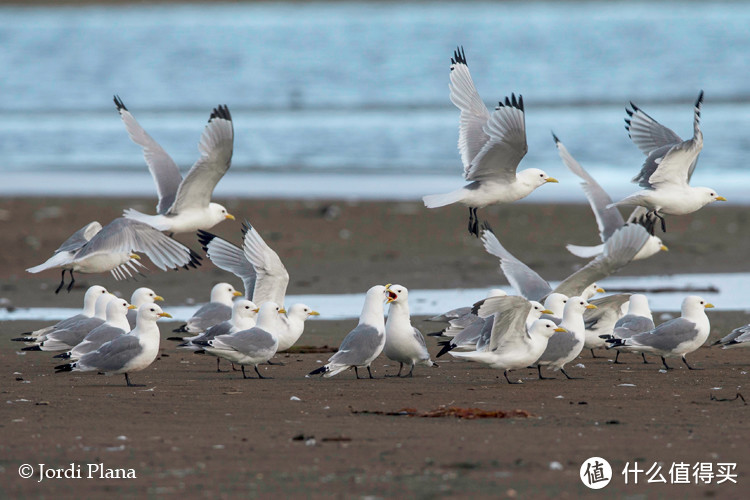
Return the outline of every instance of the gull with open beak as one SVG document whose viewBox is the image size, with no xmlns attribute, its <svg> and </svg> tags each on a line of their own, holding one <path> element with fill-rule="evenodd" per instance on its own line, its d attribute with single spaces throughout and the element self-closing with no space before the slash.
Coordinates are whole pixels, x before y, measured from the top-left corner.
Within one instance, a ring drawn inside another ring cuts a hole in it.
<svg viewBox="0 0 750 500">
<path fill-rule="evenodd" d="M 386 340 L 384 350 L 386 357 L 399 363 L 399 371 L 395 376 L 400 378 L 404 363 L 410 368 L 405 377 L 412 377 L 414 366 L 419 363 L 428 366 L 437 366 L 430 358 L 422 333 L 411 324 L 407 288 L 401 285 L 395 285 L 387 284 L 386 289 L 386 295 L 389 306 L 388 318 L 385 324 Z"/>
</svg>

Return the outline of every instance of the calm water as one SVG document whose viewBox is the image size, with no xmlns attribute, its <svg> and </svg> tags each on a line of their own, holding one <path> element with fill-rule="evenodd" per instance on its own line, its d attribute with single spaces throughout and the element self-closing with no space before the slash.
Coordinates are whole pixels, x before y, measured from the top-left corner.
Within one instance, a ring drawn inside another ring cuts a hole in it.
<svg viewBox="0 0 750 500">
<path fill-rule="evenodd" d="M 512 92 L 524 94 L 530 151 L 521 165 L 542 167 L 567 185 L 543 190 L 545 198 L 581 197 L 575 179 L 564 171 L 549 134 L 553 128 L 570 150 L 614 195 L 632 190 L 628 182 L 644 160 L 623 129 L 624 108 L 631 99 L 683 137 L 691 133 L 692 103 L 701 88 L 706 92 L 703 119 L 705 146 L 693 184 L 710 185 L 744 203 L 750 178 L 745 165 L 750 152 L 750 69 L 746 55 L 750 45 L 750 5 L 743 3 L 559 3 L 454 2 L 385 4 L 336 2 L 163 6 L 0 8 L 0 64 L 3 84 L 0 99 L 1 194 L 97 193 L 102 184 L 82 181 L 112 179 L 106 193 L 154 194 L 139 149 L 129 141 L 112 103 L 112 94 L 119 94 L 139 121 L 185 169 L 197 158 L 197 141 L 213 105 L 228 103 L 234 117 L 236 137 L 232 182 L 222 181 L 217 194 L 318 196 L 329 191 L 351 194 L 352 185 L 366 185 L 359 197 L 415 197 L 433 190 L 450 189 L 460 182 L 461 163 L 456 149 L 458 113 L 448 99 L 449 59 L 457 43 L 464 46 L 475 83 L 488 106 Z"/>
</svg>

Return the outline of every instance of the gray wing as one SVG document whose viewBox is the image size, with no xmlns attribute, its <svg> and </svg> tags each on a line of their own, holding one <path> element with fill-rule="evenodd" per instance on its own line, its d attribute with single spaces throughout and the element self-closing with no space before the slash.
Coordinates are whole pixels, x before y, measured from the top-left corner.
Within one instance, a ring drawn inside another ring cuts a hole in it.
<svg viewBox="0 0 750 500">
<path fill-rule="evenodd" d="M 99 318 L 93 317 L 83 319 L 80 321 L 70 325 L 65 329 L 58 329 L 48 334 L 46 339 L 42 345 L 50 345 L 53 341 L 70 346 L 74 346 L 81 342 L 91 331 L 105 322 Z"/>
<path fill-rule="evenodd" d="M 454 57 L 451 61 L 450 85 L 449 83 L 451 101 L 461 111 L 460 116 L 458 147 L 464 167 L 465 176 L 469 171 L 473 160 L 491 138 L 484 132 L 484 127 L 490 118 L 490 114 L 475 87 L 467 65 L 463 49 L 459 48 L 454 53 Z"/>
<path fill-rule="evenodd" d="M 480 318 L 476 321 L 469 325 L 452 338 L 451 345 L 460 346 L 470 344 L 475 344 L 483 334 L 487 321 L 492 321 L 493 315 L 485 319 Z M 489 336 L 491 329 L 487 331 L 487 343 L 489 340 Z"/>
<path fill-rule="evenodd" d="M 114 220 L 95 235 L 76 255 L 76 261 L 97 254 L 136 252 L 145 253 L 154 264 L 161 270 L 194 267 L 200 264 L 198 256 L 185 246 L 147 224 L 131 219 L 121 217 Z"/>
<path fill-rule="evenodd" d="M 736 340 L 746 334 L 750 333 L 750 325 L 744 325 L 733 330 L 727 335 L 719 340 L 714 344 L 725 344 L 734 340 Z"/>
<path fill-rule="evenodd" d="M 625 224 L 624 220 L 618 209 L 614 207 L 607 208 L 608 205 L 612 204 L 613 200 L 596 181 L 572 156 L 565 147 L 553 133 L 553 137 L 560 156 L 565 165 L 575 174 L 584 180 L 581 184 L 585 194 L 588 200 L 596 219 L 600 235 L 601 241 L 605 242 L 614 232 Z"/>
<path fill-rule="evenodd" d="M 201 307 L 187 322 L 188 327 L 193 331 L 204 331 L 213 326 L 225 321 L 228 321 L 231 317 L 231 307 L 217 302 L 209 302 Z"/>
<path fill-rule="evenodd" d="M 639 345 L 651 347 L 657 350 L 666 351 L 672 350 L 682 343 L 688 341 L 693 340 L 698 334 L 696 324 L 684 318 L 680 317 L 663 323 L 651 331 L 638 334 L 632 336 L 628 345 Z"/>
<path fill-rule="evenodd" d="M 613 334 L 615 337 L 624 339 L 629 338 L 636 334 L 650 331 L 654 329 L 655 327 L 653 320 L 646 317 L 634 315 L 625 315 L 616 322 L 614 327 Z"/>
<path fill-rule="evenodd" d="M 617 321 L 621 316 L 621 307 L 631 298 L 629 293 L 611 295 L 588 301 L 588 302 L 598 307 L 595 309 L 586 309 L 583 314 L 585 326 L 587 330 L 600 329 L 606 327 L 613 327 Z"/>
<path fill-rule="evenodd" d="M 471 306 L 463 306 L 449 311 L 445 313 L 426 319 L 426 321 L 437 322 L 447 322 L 453 319 L 458 318 L 467 314 L 471 311 Z"/>
<path fill-rule="evenodd" d="M 174 204 L 169 209 L 168 214 L 178 214 L 186 209 L 195 208 L 203 208 L 209 205 L 214 188 L 230 167 L 233 151 L 233 125 L 230 113 L 226 106 L 219 106 L 212 111 L 208 124 L 202 135 L 198 146 L 201 154 L 199 160 L 195 163 L 179 186 Z"/>
<path fill-rule="evenodd" d="M 105 323 L 92 330 L 84 339 L 84 341 L 92 342 L 96 342 L 100 345 L 114 339 L 115 338 L 126 333 L 123 329 L 111 326 Z"/>
<path fill-rule="evenodd" d="M 365 324 L 359 324 L 345 337 L 337 352 L 328 359 L 330 363 L 355 366 L 363 363 L 373 355 L 381 344 L 383 332 L 379 332 L 375 327 Z"/>
<path fill-rule="evenodd" d="M 625 108 L 628 116 L 625 120 L 626 126 L 629 136 L 637 147 L 646 155 L 657 149 L 667 146 L 671 146 L 681 143 L 682 139 L 672 130 L 662 125 L 631 102 L 632 109 Z"/>
<path fill-rule="evenodd" d="M 547 362 L 551 363 L 564 357 L 568 356 L 578 343 L 573 333 L 569 332 L 557 332 L 549 338 L 546 349 L 537 362 Z"/>
<path fill-rule="evenodd" d="M 491 297 L 483 299 L 475 303 L 471 312 L 479 317 L 484 318 L 497 314 L 503 314 L 513 310 L 522 309 L 527 316 L 531 308 L 531 304 L 529 300 L 519 296 L 500 296 L 496 297 Z"/>
<path fill-rule="evenodd" d="M 255 303 L 260 304 L 271 301 L 283 306 L 289 279 L 289 275 L 277 253 L 267 245 L 255 228 L 245 221 L 243 228 L 244 232 L 243 249 L 245 257 L 252 265 L 257 276 L 252 299 Z"/>
<path fill-rule="evenodd" d="M 82 356 L 78 362 L 80 365 L 103 372 L 115 372 L 122 369 L 125 365 L 142 352 L 142 347 L 137 336 L 130 335 L 123 335 L 103 345 L 96 351 L 91 352 Z"/>
<path fill-rule="evenodd" d="M 166 151 L 144 130 L 125 106 L 119 96 L 114 96 L 114 102 L 131 140 L 142 148 L 144 158 L 156 185 L 159 200 L 156 210 L 158 214 L 166 214 L 168 210 L 173 204 L 182 179 L 178 166 Z"/>
<path fill-rule="evenodd" d="M 415 327 L 413 328 L 414 332 L 414 336 L 417 341 L 425 350 L 427 349 L 424 337 L 422 333 Z"/>
<path fill-rule="evenodd" d="M 222 335 L 216 339 L 242 353 L 251 356 L 265 351 L 274 350 L 278 344 L 276 338 L 270 333 L 258 327 L 253 327 L 251 329 L 240 331 L 230 335 Z"/>
<path fill-rule="evenodd" d="M 137 311 L 136 309 L 129 309 L 126 314 L 127 319 L 130 326 L 131 332 L 135 327 L 136 325 Z"/>
<path fill-rule="evenodd" d="M 485 349 L 489 344 L 491 339 L 495 316 L 491 316 L 484 319 L 481 324 L 481 329 L 479 332 L 478 338 L 475 341 L 477 351 L 485 350 Z"/>
<path fill-rule="evenodd" d="M 92 239 L 102 228 L 101 224 L 97 221 L 93 221 L 77 231 L 64 242 L 61 245 L 54 253 L 57 253 L 65 251 L 77 251 Z"/>
<path fill-rule="evenodd" d="M 540 301 L 552 291 L 548 282 L 544 280 L 541 276 L 508 252 L 500 243 L 494 234 L 489 228 L 485 228 L 482 232 L 482 240 L 486 251 L 500 259 L 500 267 L 506 278 L 513 288 L 521 295 L 530 300 L 535 300 Z"/>
<path fill-rule="evenodd" d="M 571 297 L 580 295 L 585 288 L 593 283 L 598 282 L 616 272 L 629 263 L 651 236 L 643 226 L 636 224 L 627 224 L 613 234 L 604 245 L 604 252 L 567 278 L 556 287 L 554 291 Z"/>
<path fill-rule="evenodd" d="M 178 345 L 182 347 L 189 345 L 193 345 L 193 341 L 206 341 L 211 340 L 221 335 L 226 335 L 230 334 L 233 326 L 230 320 L 227 320 L 210 327 L 204 332 L 196 337 L 185 343 Z"/>
<path fill-rule="evenodd" d="M 509 183 L 516 181 L 516 172 L 518 165 L 528 150 L 526 138 L 523 99 L 512 94 L 511 98 L 505 97 L 505 103 L 501 102 L 492 114 L 484 127 L 484 132 L 490 137 L 481 150 L 472 161 L 470 167 L 465 172 L 465 178 L 469 181 L 478 181 L 491 180 Z"/>
<path fill-rule="evenodd" d="M 687 186 L 697 163 L 698 158 L 703 146 L 703 137 L 699 127 L 700 111 L 703 98 L 702 90 L 695 104 L 694 113 L 694 136 L 688 140 L 670 144 L 666 144 L 648 152 L 648 156 L 639 174 L 633 178 L 633 182 L 637 182 L 640 187 L 647 189 L 655 189 L 661 186 L 675 185 L 680 186 Z"/>
<path fill-rule="evenodd" d="M 203 230 L 198 231 L 199 240 L 204 250 L 211 261 L 219 268 L 233 274 L 242 280 L 245 291 L 245 297 L 253 301 L 257 277 L 257 274 L 252 264 L 246 257 L 242 249 L 213 234 Z"/>
<path fill-rule="evenodd" d="M 496 297 L 499 299 L 521 299 L 505 301 L 504 306 L 496 313 L 494 323 L 492 327 L 488 349 L 492 351 L 505 349 L 509 346 L 523 340 L 527 335 L 526 324 L 526 320 L 531 309 L 531 303 L 521 297 Z"/>
</svg>

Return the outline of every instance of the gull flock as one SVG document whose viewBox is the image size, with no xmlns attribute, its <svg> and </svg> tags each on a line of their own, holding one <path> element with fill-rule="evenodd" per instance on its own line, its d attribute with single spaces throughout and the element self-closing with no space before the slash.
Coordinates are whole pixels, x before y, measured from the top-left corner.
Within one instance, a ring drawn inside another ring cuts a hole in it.
<svg viewBox="0 0 750 500">
<path fill-rule="evenodd" d="M 671 369 L 665 359 L 678 356 L 691 371 L 686 356 L 706 343 L 711 327 L 705 310 L 714 306 L 698 296 L 686 296 L 679 317 L 656 326 L 645 295 L 625 293 L 593 298 L 604 290 L 596 284 L 632 262 L 668 250 L 655 230 L 666 232 L 666 216 L 686 215 L 723 198 L 711 188 L 689 186 L 703 145 L 700 121 L 703 91 L 694 104 L 693 136 L 686 141 L 631 102 L 625 118 L 627 134 L 647 158 L 633 180 L 642 189 L 615 202 L 571 155 L 555 133 L 552 138 L 564 165 L 577 176 L 594 213 L 602 243 L 595 246 L 566 245 L 570 252 L 589 261 L 554 288 L 531 268 L 505 249 L 487 222 L 480 221 L 476 210 L 490 205 L 512 203 L 556 179 L 536 168 L 517 170 L 527 151 L 524 98 L 511 93 L 489 112 L 474 85 L 463 48 L 457 48 L 450 61 L 450 99 L 460 111 L 458 146 L 466 185 L 450 193 L 425 195 L 422 201 L 430 209 L 460 203 L 469 208 L 468 232 L 480 238 L 487 253 L 498 259 L 499 269 L 515 292 L 514 296 L 493 288 L 485 299 L 428 319 L 448 325 L 427 337 L 440 337 L 438 358 L 444 355 L 502 370 L 508 383 L 523 383 L 509 378 L 509 371 L 532 368 L 545 380 L 542 368 L 554 370 L 573 380 L 565 368 L 586 349 L 617 349 L 616 364 L 622 352 L 660 357 L 664 369 Z M 303 334 L 306 320 L 319 314 L 306 304 L 285 305 L 289 275 L 279 255 L 262 239 L 256 227 L 244 221 L 239 246 L 208 231 L 222 221 L 236 219 L 221 205 L 210 201 L 215 187 L 231 167 L 234 137 L 231 113 L 225 104 L 213 109 L 198 144 L 199 156 L 184 178 L 171 156 L 144 130 L 117 95 L 114 103 L 130 139 L 140 147 L 158 193 L 155 215 L 145 214 L 130 208 L 105 226 L 95 220 L 73 233 L 46 262 L 26 270 L 31 273 L 61 269 L 60 292 L 69 273 L 68 293 L 75 282 L 74 273 L 110 273 L 117 280 L 143 275 L 148 270 L 139 254 L 143 254 L 160 270 L 196 268 L 204 257 L 175 239 L 174 234 L 194 234 L 209 260 L 217 267 L 237 277 L 243 283 L 244 293 L 225 282 L 214 285 L 208 301 L 168 339 L 180 341 L 178 348 L 217 357 L 217 372 L 222 358 L 239 366 L 244 379 L 246 366 L 252 366 L 258 378 L 265 378 L 257 368 L 293 346 Z M 156 303 L 165 300 L 149 288 L 138 288 L 127 302 L 95 284 L 85 292 L 80 314 L 13 339 L 27 343 L 24 351 L 48 351 L 66 362 L 55 367 L 56 372 L 85 371 L 124 375 L 127 386 L 134 386 L 129 375 L 148 368 L 158 356 L 160 342 L 159 319 L 172 317 Z M 438 367 L 430 355 L 424 335 L 411 324 L 407 287 L 397 284 L 377 284 L 367 290 L 358 324 L 346 335 L 329 361 L 306 376 L 332 377 L 352 368 L 357 379 L 362 368 L 374 379 L 370 364 L 382 354 L 400 365 L 396 377 L 413 377 L 415 366 Z M 741 326 L 714 344 L 729 348 L 750 345 L 750 325 Z M 626 220 L 619 211 L 620 206 L 634 208 Z"/>
</svg>

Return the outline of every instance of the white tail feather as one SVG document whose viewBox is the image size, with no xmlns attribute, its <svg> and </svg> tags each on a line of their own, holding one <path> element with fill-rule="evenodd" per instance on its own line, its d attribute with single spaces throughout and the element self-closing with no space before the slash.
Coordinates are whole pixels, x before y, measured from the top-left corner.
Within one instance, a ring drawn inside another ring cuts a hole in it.
<svg viewBox="0 0 750 500">
<path fill-rule="evenodd" d="M 149 225 L 160 231 L 164 231 L 169 230 L 169 225 L 161 221 L 163 216 L 157 216 L 144 214 L 132 208 L 128 208 L 123 211 L 123 216 L 126 218 L 138 221 Z"/>
<path fill-rule="evenodd" d="M 565 246 L 569 252 L 574 255 L 581 258 L 592 258 L 597 256 L 602 253 L 604 245 L 602 244 L 594 246 L 582 246 L 569 244 Z"/>
<path fill-rule="evenodd" d="M 464 195 L 463 189 L 461 189 L 448 193 L 431 195 L 423 196 L 423 202 L 427 208 L 435 208 L 453 204 L 462 200 Z"/>
<path fill-rule="evenodd" d="M 45 262 L 37 266 L 26 269 L 27 272 L 33 273 L 37 273 L 45 270 L 64 266 L 72 262 L 75 252 L 59 252 L 51 257 Z"/>
</svg>

